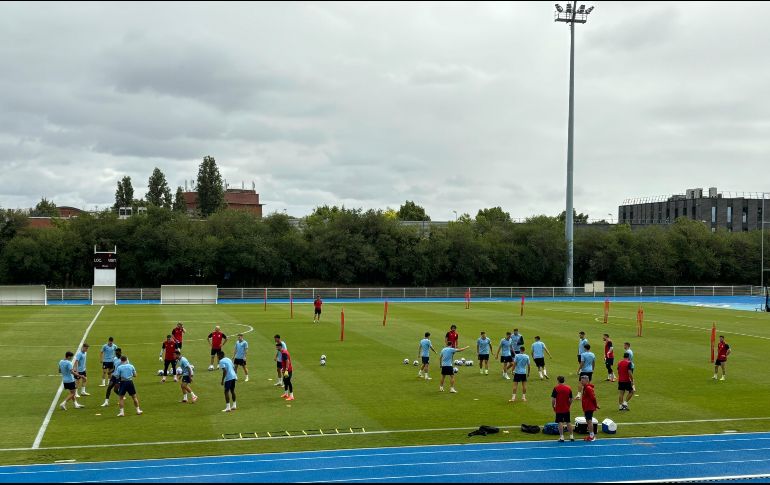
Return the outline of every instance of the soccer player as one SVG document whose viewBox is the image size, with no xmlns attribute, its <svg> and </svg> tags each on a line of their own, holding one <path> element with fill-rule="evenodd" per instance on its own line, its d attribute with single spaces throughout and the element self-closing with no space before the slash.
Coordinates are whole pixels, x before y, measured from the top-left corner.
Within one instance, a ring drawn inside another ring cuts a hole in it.
<svg viewBox="0 0 770 485">
<path fill-rule="evenodd" d="M 237 340 L 235 343 L 234 355 L 233 358 L 235 371 L 237 375 L 238 366 L 242 366 L 244 370 L 245 376 L 244 382 L 248 382 L 249 380 L 248 370 L 246 364 L 247 355 L 248 347 L 248 342 L 244 340 L 243 333 L 239 333 L 237 336 Z"/>
<path fill-rule="evenodd" d="M 458 345 L 459 335 L 456 331 L 457 327 L 454 324 L 450 326 L 450 331 L 446 334 L 445 338 L 453 348 L 457 348 Z"/>
<path fill-rule="evenodd" d="M 624 359 L 618 363 L 618 386 L 619 396 L 618 400 L 619 404 L 619 411 L 629 411 L 628 403 L 634 395 L 634 382 L 633 372 L 634 366 L 630 359 L 630 354 L 626 351 L 623 355 Z M 624 393 L 628 394 L 624 399 Z"/>
<path fill-rule="evenodd" d="M 421 358 L 422 363 L 418 373 L 418 378 L 424 378 L 426 380 L 432 380 L 429 376 L 429 362 L 430 356 L 429 352 L 433 351 L 435 355 L 437 353 L 433 347 L 429 338 L 431 334 L 430 332 L 425 332 L 424 337 L 420 342 L 418 349 L 418 354 Z"/>
<path fill-rule="evenodd" d="M 282 348 L 280 343 L 276 343 L 276 349 L 280 354 L 281 370 L 283 378 L 284 388 L 284 393 L 280 396 L 288 401 L 294 401 L 293 390 L 293 385 L 291 381 L 293 373 L 293 368 L 289 352 L 284 348 Z"/>
<path fill-rule="evenodd" d="M 515 402 L 518 388 L 518 383 L 522 382 L 522 401 L 526 402 L 526 385 L 527 379 L 530 373 L 530 358 L 525 352 L 525 346 L 519 346 L 519 352 L 514 357 L 514 366 L 515 364 L 513 383 L 512 397 L 508 402 Z"/>
<path fill-rule="evenodd" d="M 583 390 L 583 394 L 581 402 L 586 421 L 589 431 L 589 436 L 585 437 L 585 441 L 594 441 L 595 439 L 593 421 L 593 413 L 600 408 L 597 401 L 594 386 L 590 381 L 587 375 L 581 375 L 581 383 Z"/>
<path fill-rule="evenodd" d="M 79 380 L 82 387 L 79 396 L 76 389 L 75 397 L 78 398 L 80 395 L 87 396 L 91 395 L 86 391 L 87 377 L 86 363 L 87 357 L 87 353 L 89 345 L 85 342 L 75 356 L 74 368 L 77 370 L 78 375 L 76 376 L 76 380 Z"/>
<path fill-rule="evenodd" d="M 175 350 L 175 357 L 179 364 L 182 371 L 182 378 L 180 384 L 181 390 L 183 394 L 183 398 L 180 402 L 184 403 L 188 402 L 188 392 L 191 396 L 191 403 L 195 403 L 199 397 L 191 390 L 191 385 L 194 372 L 193 367 L 189 362 L 187 358 L 182 356 L 180 350 Z"/>
<path fill-rule="evenodd" d="M 181 349 L 183 344 L 183 337 L 186 330 L 183 325 L 182 322 L 178 322 L 175 328 L 173 328 L 171 332 L 173 337 L 176 344 L 176 349 Z"/>
<path fill-rule="evenodd" d="M 60 360 L 59 365 L 59 371 L 62 376 L 62 381 L 64 388 L 69 391 L 67 397 L 59 405 L 62 410 L 67 410 L 66 405 L 67 401 L 73 400 L 75 409 L 85 407 L 77 402 L 76 393 L 76 377 L 79 373 L 73 367 L 72 359 L 74 355 L 70 350 L 65 353 L 65 359 Z"/>
<path fill-rule="evenodd" d="M 519 353 L 521 348 L 524 344 L 524 340 L 523 335 L 519 334 L 518 328 L 514 328 L 513 333 L 511 336 L 512 346 L 515 355 Z"/>
<path fill-rule="evenodd" d="M 224 393 L 226 404 L 226 408 L 221 411 L 226 412 L 237 409 L 236 400 L 235 388 L 237 377 L 232 360 L 226 357 L 223 351 L 219 350 L 217 355 L 218 359 L 218 367 L 222 369 L 222 376 L 221 383 L 224 387 Z"/>
<path fill-rule="evenodd" d="M 496 360 L 500 355 L 500 361 L 503 367 L 502 376 L 505 379 L 511 379 L 508 375 L 508 370 L 512 368 L 513 357 L 512 356 L 511 349 L 512 345 L 511 332 L 506 332 L 506 337 L 501 340 L 495 355 Z"/>
<path fill-rule="evenodd" d="M 615 378 L 613 370 L 614 358 L 614 351 L 613 344 L 608 333 L 603 334 L 603 339 L 605 343 L 604 351 L 605 357 L 605 364 L 608 374 L 606 381 L 614 382 Z"/>
<path fill-rule="evenodd" d="M 450 376 L 450 393 L 456 393 L 455 386 L 455 380 L 453 364 L 453 358 L 454 354 L 465 350 L 470 347 L 457 348 L 452 346 L 449 340 L 446 341 L 446 347 L 441 352 L 441 364 L 442 372 L 439 391 L 444 392 L 444 382 L 446 376 Z"/>
<path fill-rule="evenodd" d="M 541 341 L 539 336 L 535 336 L 535 341 L 532 345 L 532 352 L 531 350 L 532 357 L 538 369 L 539 376 L 541 380 L 545 377 L 545 379 L 549 379 L 545 365 L 545 354 L 547 353 L 550 358 L 552 358 L 552 356 L 543 341 Z"/>
<path fill-rule="evenodd" d="M 484 331 L 482 331 L 479 338 L 477 340 L 477 351 L 479 363 L 480 373 L 483 374 L 488 375 L 489 371 L 489 358 L 491 351 L 491 339 L 489 339 Z"/>
<path fill-rule="evenodd" d="M 100 387 L 104 387 L 106 384 L 106 378 L 111 376 L 114 371 L 114 364 L 113 362 L 115 354 L 115 349 L 118 345 L 114 343 L 113 337 L 109 337 L 108 342 L 104 344 L 100 353 L 100 358 L 102 365 L 103 372 Z"/>
<path fill-rule="evenodd" d="M 630 342 L 624 342 L 624 353 L 628 353 L 630 358 L 630 360 L 633 364 L 634 358 L 634 354 L 630 347 L 632 347 L 631 346 Z"/>
<path fill-rule="evenodd" d="M 579 344 L 577 358 L 578 363 L 580 363 L 581 359 L 581 355 L 586 351 L 585 346 L 589 343 L 587 338 L 585 336 L 585 332 L 580 330 L 579 335 Z"/>
<path fill-rule="evenodd" d="M 282 357 L 280 349 L 277 349 L 275 359 L 277 367 L 277 378 L 275 386 L 284 386 L 283 380 L 282 361 Z M 280 335 L 277 334 L 274 336 L 275 344 L 280 344 L 282 350 L 287 350 L 287 346 L 283 340 L 282 342 Z"/>
<path fill-rule="evenodd" d="M 119 384 L 118 376 L 113 372 L 110 378 L 110 381 L 107 387 L 105 396 L 105 400 L 101 407 L 105 407 L 109 405 L 109 400 L 112 390 L 114 389 L 116 393 L 118 392 Z M 115 356 L 113 360 L 113 368 L 116 369 L 120 365 L 121 361 L 122 353 L 122 349 L 116 346 L 115 351 Z"/>
<path fill-rule="evenodd" d="M 579 383 L 578 392 L 575 399 L 581 399 L 582 389 L 582 376 L 587 376 L 590 383 L 592 377 L 595 360 L 595 355 L 590 350 L 590 344 L 585 344 L 585 352 L 581 356 L 580 364 L 577 370 L 579 374 Z"/>
<path fill-rule="evenodd" d="M 119 403 L 120 410 L 118 416 L 119 417 L 124 417 L 124 402 L 126 393 L 130 395 L 134 403 L 137 415 L 141 415 L 143 413 L 139 406 L 139 400 L 137 396 L 133 380 L 137 375 L 136 370 L 132 364 L 128 363 L 128 360 L 126 356 L 121 356 L 120 360 L 120 364 L 115 371 L 119 381 L 119 386 L 118 395 L 120 396 Z"/>
<path fill-rule="evenodd" d="M 210 365 L 208 369 L 209 371 L 213 371 L 214 367 L 214 357 L 218 355 L 221 350 L 221 347 L 225 344 L 227 340 L 227 336 L 221 332 L 219 326 L 215 326 L 215 328 L 213 332 L 209 334 L 207 338 L 209 343 L 211 344 L 211 356 Z"/>
<path fill-rule="evenodd" d="M 317 296 L 314 301 L 314 323 L 320 323 L 323 302 L 319 295 Z"/>
<path fill-rule="evenodd" d="M 726 370 L 725 366 L 727 358 L 731 354 L 731 349 L 729 345 L 725 342 L 725 338 L 723 335 L 719 337 L 719 342 L 717 348 L 717 359 L 716 357 L 713 379 L 716 380 L 718 376 L 718 371 L 721 366 L 722 372 L 722 376 L 720 380 L 724 382 L 726 375 Z"/>
<path fill-rule="evenodd" d="M 564 442 L 564 429 L 566 426 L 570 434 L 570 441 L 574 441 L 574 437 L 573 432 L 570 415 L 570 407 L 573 401 L 573 396 L 571 388 L 565 384 L 565 380 L 564 376 L 557 376 L 558 385 L 554 387 L 551 395 L 552 399 L 552 407 L 555 413 L 555 422 L 558 423 L 560 437 L 558 442 Z"/>
<path fill-rule="evenodd" d="M 173 378 L 174 382 L 177 382 L 176 369 L 177 360 L 175 353 L 177 349 L 177 343 L 170 334 L 166 336 L 166 340 L 162 342 L 161 349 L 159 356 L 159 360 L 164 361 L 163 377 L 160 382 L 165 383 L 169 365 L 171 365 Z M 165 358 L 163 357 L 165 352 Z"/>
</svg>

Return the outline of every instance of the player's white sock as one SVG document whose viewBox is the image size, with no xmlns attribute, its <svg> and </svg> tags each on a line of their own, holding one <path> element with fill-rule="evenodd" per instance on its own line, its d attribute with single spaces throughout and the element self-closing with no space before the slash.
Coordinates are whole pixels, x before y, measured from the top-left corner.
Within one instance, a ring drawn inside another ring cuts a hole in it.
<svg viewBox="0 0 770 485">
<path fill-rule="evenodd" d="M 247 373 L 245 377 L 245 382 L 248 382 L 249 380 L 249 376 Z"/>
<path fill-rule="evenodd" d="M 102 387 L 106 385 L 105 382 L 104 378 L 103 380 L 102 378 L 101 385 Z"/>
<path fill-rule="evenodd" d="M 183 400 L 187 400 L 188 398 L 188 393 L 184 393 L 183 396 Z"/>
<path fill-rule="evenodd" d="M 527 400 L 526 398 L 526 394 L 522 394 L 522 401 L 526 401 Z"/>
<path fill-rule="evenodd" d="M 231 409 L 237 409 L 237 405 L 235 400 L 234 402 L 233 400 Z"/>
<path fill-rule="evenodd" d="M 143 412 L 138 406 L 136 409 L 136 413 L 137 415 L 141 415 Z"/>
<path fill-rule="evenodd" d="M 540 379 L 543 379 L 543 372 L 541 371 L 539 371 L 539 375 Z"/>
<path fill-rule="evenodd" d="M 717 375 L 716 372 L 713 376 L 713 380 L 714 378 L 716 381 L 717 377 Z"/>
</svg>

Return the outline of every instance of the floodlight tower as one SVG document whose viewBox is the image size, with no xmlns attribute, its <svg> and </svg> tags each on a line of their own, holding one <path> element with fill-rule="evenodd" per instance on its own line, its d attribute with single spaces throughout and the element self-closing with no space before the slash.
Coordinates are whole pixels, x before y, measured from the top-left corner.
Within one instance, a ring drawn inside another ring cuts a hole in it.
<svg viewBox="0 0 770 485">
<path fill-rule="evenodd" d="M 583 4 L 577 7 L 577 1 L 567 3 L 563 9 L 559 3 L 555 4 L 554 21 L 559 22 L 565 22 L 569 24 L 571 33 L 570 60 L 569 97 L 567 168 L 567 179 L 565 225 L 565 233 L 567 245 L 568 261 L 565 276 L 565 285 L 570 293 L 574 285 L 573 275 L 574 265 L 574 255 L 573 234 L 574 230 L 573 203 L 573 135 L 574 113 L 574 55 L 575 33 L 574 29 L 575 23 L 586 23 L 588 16 L 593 10 L 593 5 L 588 8 Z"/>
</svg>

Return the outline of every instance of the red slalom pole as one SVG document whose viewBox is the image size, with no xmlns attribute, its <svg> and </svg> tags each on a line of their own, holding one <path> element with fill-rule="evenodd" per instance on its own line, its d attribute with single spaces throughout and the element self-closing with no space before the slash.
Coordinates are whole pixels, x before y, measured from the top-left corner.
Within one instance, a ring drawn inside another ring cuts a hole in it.
<svg viewBox="0 0 770 485">
<path fill-rule="evenodd" d="M 603 323 L 606 324 L 608 323 L 608 319 L 609 313 L 610 303 L 608 298 L 606 298 L 604 304 L 604 319 Z"/>
<path fill-rule="evenodd" d="M 523 316 L 524 314 L 525 299 L 525 295 L 522 295 L 521 299 L 520 316 Z"/>
<path fill-rule="evenodd" d="M 715 354 L 714 356 L 715 350 L 716 332 L 716 328 L 715 323 L 712 324 L 711 339 L 711 362 L 712 364 L 715 360 Z"/>
<path fill-rule="evenodd" d="M 384 304 L 384 311 L 383 324 L 381 325 L 385 326 L 388 312 L 388 301 L 386 297 Z"/>
<path fill-rule="evenodd" d="M 265 288 L 264 293 L 264 311 L 268 310 L 267 309 L 267 288 Z"/>
<path fill-rule="evenodd" d="M 344 327 L 345 323 L 344 310 L 344 306 L 341 311 L 341 332 L 340 341 L 344 341 Z"/>
</svg>

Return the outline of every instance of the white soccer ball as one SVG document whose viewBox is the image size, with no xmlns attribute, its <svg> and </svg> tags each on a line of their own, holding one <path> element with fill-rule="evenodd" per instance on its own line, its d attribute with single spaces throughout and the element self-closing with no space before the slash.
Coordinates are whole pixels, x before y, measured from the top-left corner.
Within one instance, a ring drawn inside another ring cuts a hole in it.
<svg viewBox="0 0 770 485">
<path fill-rule="evenodd" d="M 456 367 L 454 367 L 453 370 L 454 374 L 457 374 L 459 371 L 460 370 Z"/>
<path fill-rule="evenodd" d="M 322 354 L 320 358 L 322 359 L 320 360 L 326 360 L 327 358 L 325 354 Z"/>
<path fill-rule="evenodd" d="M 326 364 L 326 360 L 325 359 L 321 359 L 320 361 L 320 365 L 323 366 L 327 365 Z"/>
<path fill-rule="evenodd" d="M 413 363 L 414 366 L 418 366 L 419 364 L 420 363 L 416 360 L 414 360 Z"/>
<path fill-rule="evenodd" d="M 164 375 L 164 371 L 161 369 L 160 368 L 157 372 L 158 377 L 159 376 L 163 376 Z"/>
<path fill-rule="evenodd" d="M 183 371 L 181 367 L 179 367 L 178 369 L 177 367 L 176 374 L 178 375 L 182 375 Z"/>
<path fill-rule="evenodd" d="M 406 358 L 403 360 L 403 364 L 406 365 L 408 365 L 410 361 L 408 360 L 410 359 Z"/>
<path fill-rule="evenodd" d="M 460 365 L 460 361 L 458 360 L 454 360 L 454 365 Z"/>
<path fill-rule="evenodd" d="M 466 366 L 471 366 L 473 365 L 473 361 L 471 360 L 466 360 L 465 363 Z"/>
<path fill-rule="evenodd" d="M 211 371 L 215 370 L 214 369 L 214 367 L 215 366 L 212 365 L 208 366 L 208 370 Z"/>
<path fill-rule="evenodd" d="M 466 360 L 465 358 L 461 358 L 460 361 L 462 364 L 465 364 Z"/>
</svg>

